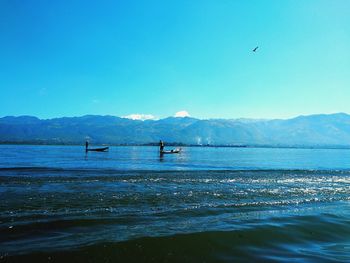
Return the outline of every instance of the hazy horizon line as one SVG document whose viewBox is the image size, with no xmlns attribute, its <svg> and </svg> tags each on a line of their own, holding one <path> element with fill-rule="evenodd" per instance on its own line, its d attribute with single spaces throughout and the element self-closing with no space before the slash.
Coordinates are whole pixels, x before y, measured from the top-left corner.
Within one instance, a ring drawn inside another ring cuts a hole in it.
<svg viewBox="0 0 350 263">
<path fill-rule="evenodd" d="M 0 116 L 0 118 L 12 117 L 16 118 L 23 117 L 32 117 L 36 118 L 40 120 L 48 120 L 64 118 L 79 118 L 89 116 L 112 117 L 127 119 L 138 121 L 158 121 L 163 119 L 172 118 L 189 118 L 201 120 L 263 120 L 287 120 L 296 118 L 301 117 L 313 116 L 322 115 L 337 115 L 342 114 L 349 115 L 349 113 L 343 112 L 335 112 L 331 113 L 320 113 L 304 114 L 296 115 L 289 117 L 281 118 L 283 117 L 273 117 L 269 118 L 257 117 L 237 117 L 227 118 L 221 117 L 203 118 L 192 116 L 174 116 L 160 117 L 156 117 L 150 114 L 138 114 L 140 115 L 152 116 L 155 118 L 144 119 L 140 119 L 127 117 L 133 115 L 137 115 L 137 114 L 133 114 L 121 116 L 109 114 L 88 114 L 71 116 L 51 117 L 47 118 L 24 114 L 22 115 L 6 115 Z"/>
</svg>

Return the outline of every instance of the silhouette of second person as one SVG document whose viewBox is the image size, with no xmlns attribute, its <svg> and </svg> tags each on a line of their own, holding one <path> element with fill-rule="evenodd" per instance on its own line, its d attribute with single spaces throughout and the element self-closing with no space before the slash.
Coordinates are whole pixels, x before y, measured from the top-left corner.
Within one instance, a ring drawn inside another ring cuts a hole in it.
<svg viewBox="0 0 350 263">
<path fill-rule="evenodd" d="M 159 145 L 159 149 L 161 153 L 164 151 L 164 144 L 162 140 L 160 140 Z"/>
</svg>

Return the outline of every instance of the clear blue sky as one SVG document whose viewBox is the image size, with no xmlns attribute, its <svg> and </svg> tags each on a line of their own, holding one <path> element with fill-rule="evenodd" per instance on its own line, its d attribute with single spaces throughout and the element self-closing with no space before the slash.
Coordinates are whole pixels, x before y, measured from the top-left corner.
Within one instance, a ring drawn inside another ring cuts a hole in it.
<svg viewBox="0 0 350 263">
<path fill-rule="evenodd" d="M 113 1 L 49 1 L 1 0 L 0 6 L 0 115 L 32 115 L 45 118 L 94 114 L 123 116 L 135 113 L 150 114 L 160 117 L 170 116 L 181 110 L 187 110 L 193 117 L 206 118 L 235 118 L 242 117 L 265 118 L 286 118 L 302 114 L 342 112 L 350 113 L 350 0 L 306 0 L 302 1 L 286 0 L 239 0 Z M 260 46 L 256 53 L 251 52 L 255 46 Z"/>
</svg>

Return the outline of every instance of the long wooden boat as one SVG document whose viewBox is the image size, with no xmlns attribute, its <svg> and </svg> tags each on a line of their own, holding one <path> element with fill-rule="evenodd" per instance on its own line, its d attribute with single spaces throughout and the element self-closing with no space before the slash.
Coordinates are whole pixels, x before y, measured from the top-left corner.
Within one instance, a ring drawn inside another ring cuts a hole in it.
<svg viewBox="0 0 350 263">
<path fill-rule="evenodd" d="M 85 150 L 87 151 L 91 151 L 104 152 L 109 150 L 109 147 L 104 147 L 100 148 L 89 148 Z"/>
<path fill-rule="evenodd" d="M 160 154 L 173 154 L 180 153 L 181 149 L 172 149 L 174 150 L 166 151 L 161 151 Z"/>
</svg>

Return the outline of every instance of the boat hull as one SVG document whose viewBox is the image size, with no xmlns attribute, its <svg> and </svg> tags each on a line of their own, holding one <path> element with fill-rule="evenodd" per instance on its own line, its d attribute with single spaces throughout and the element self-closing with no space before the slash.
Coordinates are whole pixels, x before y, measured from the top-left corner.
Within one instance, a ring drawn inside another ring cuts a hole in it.
<svg viewBox="0 0 350 263">
<path fill-rule="evenodd" d="M 109 147 L 104 147 L 102 148 L 93 148 L 85 150 L 87 151 L 91 151 L 100 152 L 104 152 L 109 150 Z"/>
<path fill-rule="evenodd" d="M 169 151 L 163 151 L 159 153 L 161 154 L 175 154 L 180 153 L 180 149 L 177 149 Z"/>
</svg>

